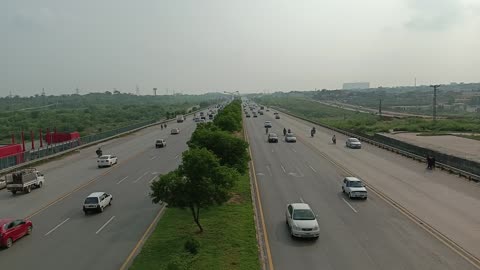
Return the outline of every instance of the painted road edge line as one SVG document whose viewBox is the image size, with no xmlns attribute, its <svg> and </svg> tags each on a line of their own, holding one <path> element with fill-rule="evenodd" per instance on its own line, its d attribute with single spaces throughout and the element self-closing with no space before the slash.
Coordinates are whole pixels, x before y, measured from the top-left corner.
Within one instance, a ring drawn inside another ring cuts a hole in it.
<svg viewBox="0 0 480 270">
<path fill-rule="evenodd" d="M 51 233 L 57 229 L 62 225 L 67 222 L 70 218 L 68 218 L 66 219 L 59 224 L 57 225 L 45 234 L 44 236 L 47 236 Z"/>
<path fill-rule="evenodd" d="M 116 216 L 112 216 L 104 225 L 97 230 L 95 234 L 97 234 L 103 230 L 115 217 Z"/>
<path fill-rule="evenodd" d="M 139 241 L 137 243 L 128 256 L 122 265 L 122 266 L 118 269 L 123 270 L 127 269 L 130 265 L 135 255 L 138 251 L 138 250 L 144 243 L 147 237 L 152 233 L 154 225 L 156 225 L 158 222 L 165 209 L 165 205 L 162 205 L 162 206 L 152 222 L 146 230 Z"/>
<path fill-rule="evenodd" d="M 250 161 L 252 172 L 252 176 L 254 179 L 255 191 L 256 195 L 256 199 L 258 203 L 258 209 L 260 213 L 259 218 L 260 216 L 262 228 L 265 241 L 267 256 L 268 263 L 271 270 L 274 270 L 274 268 L 268 237 L 268 231 L 267 233 L 263 212 L 263 207 L 262 207 L 260 194 L 258 186 L 258 182 L 257 180 L 255 166 L 253 160 L 250 143 L 248 138 L 248 134 L 245 124 L 244 126 L 245 138 L 248 144 L 248 149 L 251 161 Z"/>
</svg>

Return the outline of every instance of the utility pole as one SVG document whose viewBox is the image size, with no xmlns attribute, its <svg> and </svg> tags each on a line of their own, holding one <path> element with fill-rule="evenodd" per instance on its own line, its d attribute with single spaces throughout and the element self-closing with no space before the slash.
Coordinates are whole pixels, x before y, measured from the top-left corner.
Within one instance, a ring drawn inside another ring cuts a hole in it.
<svg viewBox="0 0 480 270">
<path fill-rule="evenodd" d="M 379 115 L 381 118 L 382 114 L 382 98 L 380 98 L 379 101 Z"/>
<path fill-rule="evenodd" d="M 157 94 L 157 88 L 153 88 L 154 96 L 158 95 Z"/>
<path fill-rule="evenodd" d="M 442 85 L 429 85 L 434 89 L 433 102 L 433 121 L 436 122 L 436 111 L 437 95 L 437 88 L 441 86 Z"/>
</svg>

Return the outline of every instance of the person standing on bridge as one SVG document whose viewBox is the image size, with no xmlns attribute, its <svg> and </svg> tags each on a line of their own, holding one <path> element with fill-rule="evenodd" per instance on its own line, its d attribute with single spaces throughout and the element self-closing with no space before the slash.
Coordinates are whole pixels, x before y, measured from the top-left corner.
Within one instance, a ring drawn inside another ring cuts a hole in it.
<svg viewBox="0 0 480 270">
<path fill-rule="evenodd" d="M 286 133 L 287 131 L 285 127 L 283 130 L 283 135 L 286 136 Z"/>
</svg>

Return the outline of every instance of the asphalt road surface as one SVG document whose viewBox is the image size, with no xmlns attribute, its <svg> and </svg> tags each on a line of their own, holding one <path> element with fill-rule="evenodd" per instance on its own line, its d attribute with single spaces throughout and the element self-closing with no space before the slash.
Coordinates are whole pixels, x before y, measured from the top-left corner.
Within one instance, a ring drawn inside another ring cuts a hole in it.
<svg viewBox="0 0 480 270">
<path fill-rule="evenodd" d="M 281 119 L 275 120 L 271 111 L 257 118 L 245 118 L 262 204 L 274 269 L 476 269 L 473 265 L 371 191 L 367 200 L 351 200 L 341 192 L 341 181 L 346 174 L 342 169 L 332 164 L 332 160 L 348 168 L 356 174 L 368 179 L 385 178 L 384 171 L 398 175 L 391 182 L 388 178 L 370 183 L 389 194 L 393 192 L 408 192 L 394 198 L 410 200 L 408 207 L 421 212 L 425 210 L 438 211 L 437 207 L 445 207 L 443 203 L 435 207 L 435 196 L 429 197 L 428 186 L 423 179 L 418 179 L 422 185 L 412 188 L 408 181 L 401 181 L 399 175 L 415 176 L 408 173 L 407 165 L 424 175 L 423 165 L 418 163 L 366 145 L 361 151 L 344 148 L 345 139 L 337 134 L 337 146 L 329 143 L 331 135 L 328 131 L 317 127 L 317 134 L 314 139 L 309 137 L 309 131 L 312 125 L 281 114 Z M 446 232 L 456 232 L 462 228 L 468 230 L 461 234 L 455 234 L 460 240 L 462 236 L 478 237 L 478 212 L 457 212 L 456 204 L 471 202 L 476 206 L 479 201 L 477 186 L 454 178 L 455 183 L 445 183 L 447 176 L 441 176 L 432 191 L 452 184 L 451 195 L 459 197 L 458 202 L 448 202 L 449 208 L 441 212 L 432 212 L 430 221 L 441 221 L 444 226 Z M 301 201 L 308 203 L 317 214 L 321 233 L 318 240 L 291 239 L 285 221 L 286 204 Z M 264 120 L 272 120 L 273 128 L 269 130 L 278 134 L 281 140 L 278 144 L 268 143 L 264 126 Z M 298 138 L 297 143 L 287 143 L 283 141 L 283 127 L 291 128 Z M 478 247 L 478 241 L 471 239 L 463 243 L 471 244 L 473 248 Z M 465 219 L 444 221 L 464 214 Z M 417 197 L 426 197 L 428 198 L 420 202 Z M 419 195 L 418 189 L 427 190 Z M 423 206 L 415 205 L 418 203 L 428 204 Z M 441 172 L 434 172 L 435 177 Z M 381 170 L 377 166 L 384 166 Z"/>
<path fill-rule="evenodd" d="M 158 126 L 148 128 L 137 132 L 102 144 L 103 154 L 116 154 L 119 158 L 118 164 L 110 168 L 97 169 L 96 162 L 95 147 L 86 148 L 65 158 L 37 166 L 45 175 L 47 183 L 40 189 L 33 190 L 30 194 L 18 194 L 14 196 L 5 190 L 0 191 L 0 217 L 31 218 L 34 225 L 33 234 L 25 237 L 14 243 L 11 249 L 0 249 L 0 269 L 119 269 L 163 206 L 152 203 L 149 194 L 149 183 L 155 178 L 176 168 L 181 160 L 181 153 L 187 149 L 186 143 L 195 128 L 191 115 L 184 123 L 169 122 L 167 129 L 162 129 Z M 96 191 L 104 191 L 113 195 L 112 205 L 106 208 L 103 213 L 84 215 L 82 205 L 87 195 Z M 158 138 L 166 138 L 168 147 L 156 149 L 153 142 Z M 169 135 L 172 127 L 179 127 L 182 131 L 177 135 Z"/>
</svg>

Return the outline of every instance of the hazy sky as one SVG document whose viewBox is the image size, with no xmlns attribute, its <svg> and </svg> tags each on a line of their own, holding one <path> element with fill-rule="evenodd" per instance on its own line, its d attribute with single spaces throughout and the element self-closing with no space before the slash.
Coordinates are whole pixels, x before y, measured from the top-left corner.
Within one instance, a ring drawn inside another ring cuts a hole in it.
<svg viewBox="0 0 480 270">
<path fill-rule="evenodd" d="M 208 91 L 271 91 L 310 90 L 316 88 L 340 89 L 343 82 L 370 81 L 372 86 L 412 85 L 416 76 L 418 84 L 480 81 L 480 0 L 216 0 L 139 0 L 135 1 L 117 0 L 0 0 L 0 96 L 7 96 L 9 91 L 22 96 L 40 93 L 43 87 L 48 94 L 73 93 L 77 86 L 82 93 L 117 89 L 123 92 L 133 92 L 137 83 L 143 94 L 151 93 L 153 87 L 158 87 L 158 93 L 165 93 L 167 88 L 186 93 L 200 93 Z"/>
</svg>

